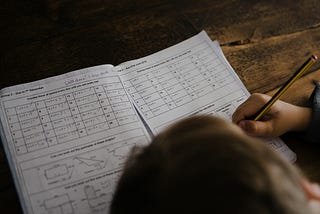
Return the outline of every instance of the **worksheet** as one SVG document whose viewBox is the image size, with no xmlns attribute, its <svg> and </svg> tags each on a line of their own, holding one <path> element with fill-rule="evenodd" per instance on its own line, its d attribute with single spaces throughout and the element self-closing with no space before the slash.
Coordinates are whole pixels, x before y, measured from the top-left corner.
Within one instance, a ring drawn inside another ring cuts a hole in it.
<svg viewBox="0 0 320 214">
<path fill-rule="evenodd" d="M 249 97 L 249 93 L 233 69 L 224 56 L 220 47 L 217 41 L 212 42 L 205 32 L 203 31 L 196 36 L 169 48 L 143 58 L 123 63 L 116 67 L 120 73 L 121 78 L 128 93 L 132 99 L 132 101 L 153 134 L 157 134 L 169 125 L 176 121 L 189 116 L 197 114 L 207 114 L 217 116 L 231 121 L 232 114 L 239 105 Z M 267 144 L 281 153 L 291 161 L 295 161 L 296 155 L 278 138 L 264 139 Z"/>
<path fill-rule="evenodd" d="M 133 146 L 145 145 L 150 141 L 150 137 L 128 97 L 121 81 L 113 66 L 106 65 L 85 69 L 60 76 L 22 85 L 6 88 L 1 91 L 1 123 L 3 127 L 1 131 L 2 140 L 13 175 L 23 209 L 25 213 L 50 214 L 95 213 L 107 213 L 114 190 L 128 153 Z"/>
<path fill-rule="evenodd" d="M 0 94 L 0 134 L 24 213 L 45 214 L 72 214 L 107 213 L 121 172 L 132 147 L 147 145 L 151 140 L 152 136 L 157 134 L 176 121 L 197 114 L 213 115 L 230 120 L 235 109 L 250 95 L 224 56 L 217 41 L 212 42 L 204 31 L 197 35 L 176 45 L 146 57 L 116 65 L 103 65 L 82 69 L 54 77 L 1 89 Z M 264 139 L 268 145 L 293 162 L 296 156 L 279 138 Z"/>
</svg>

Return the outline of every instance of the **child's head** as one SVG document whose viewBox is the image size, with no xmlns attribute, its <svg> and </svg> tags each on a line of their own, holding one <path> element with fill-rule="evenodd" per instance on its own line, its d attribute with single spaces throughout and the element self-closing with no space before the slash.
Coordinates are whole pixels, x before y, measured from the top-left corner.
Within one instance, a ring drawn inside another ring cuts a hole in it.
<svg viewBox="0 0 320 214">
<path fill-rule="evenodd" d="M 301 184 L 303 179 L 295 168 L 258 140 L 247 136 L 235 125 L 218 118 L 206 116 L 199 116 L 189 118 L 177 123 L 154 138 L 152 143 L 146 147 L 133 149 L 131 156 L 128 160 L 122 176 L 119 182 L 111 207 L 111 214 L 137 213 L 141 214 L 164 213 L 229 213 L 308 213 L 308 198 Z"/>
</svg>

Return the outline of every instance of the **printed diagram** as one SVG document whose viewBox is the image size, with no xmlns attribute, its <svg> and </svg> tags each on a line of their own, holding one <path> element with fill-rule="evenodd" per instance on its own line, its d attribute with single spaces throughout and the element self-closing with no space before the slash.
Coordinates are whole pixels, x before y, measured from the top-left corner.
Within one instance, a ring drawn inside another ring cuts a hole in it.
<svg viewBox="0 0 320 214">
<path fill-rule="evenodd" d="M 87 186 L 84 186 L 85 200 L 87 201 L 91 211 L 95 213 L 105 211 L 106 213 L 106 209 L 110 206 L 109 205 L 112 195 L 111 193 L 100 193 L 100 191 L 99 190 L 95 190 L 93 186 L 91 185 L 86 185 Z"/>
<path fill-rule="evenodd" d="M 80 164 L 84 164 L 88 166 L 93 166 L 97 168 L 104 168 L 105 165 L 105 161 L 101 160 L 94 159 L 96 158 L 94 157 L 87 158 L 79 157 L 75 157 L 74 160 L 78 160 Z"/>
<path fill-rule="evenodd" d="M 41 180 L 42 184 L 38 189 L 38 191 L 43 191 L 44 189 L 48 189 L 62 185 L 71 183 L 94 176 L 98 174 L 121 169 L 126 161 L 132 147 L 139 144 L 140 139 L 139 137 L 124 141 L 120 145 L 116 144 L 90 151 L 75 155 L 67 158 L 28 169 L 25 171 L 25 175 L 30 177 L 34 177 L 34 180 L 37 179 Z"/>
<path fill-rule="evenodd" d="M 48 182 L 49 183 L 54 183 L 67 180 L 71 178 L 73 173 L 74 167 L 73 165 L 61 164 L 55 164 L 47 168 L 46 168 L 42 171 L 44 171 L 44 176 Z"/>
<path fill-rule="evenodd" d="M 97 170 L 103 169 L 107 167 L 108 168 L 112 168 L 112 164 L 109 158 L 103 157 L 97 157 L 97 155 L 94 155 L 90 156 L 86 155 L 84 156 L 77 156 L 73 158 L 74 164 L 75 164 L 79 167 L 76 167 L 85 174 L 87 174 Z"/>
<path fill-rule="evenodd" d="M 46 211 L 50 214 L 72 214 L 74 213 L 74 209 L 72 205 L 72 201 L 70 199 L 68 194 L 62 194 L 64 195 L 59 195 L 55 196 L 52 198 L 44 200 L 43 205 Z"/>
<path fill-rule="evenodd" d="M 35 213 L 48 214 L 75 214 L 79 213 L 87 214 L 91 213 L 98 214 L 103 214 L 108 213 L 108 211 L 114 192 L 115 185 L 120 176 L 120 172 L 116 172 L 108 174 L 104 173 L 98 180 L 94 179 L 88 179 L 84 181 L 71 184 L 66 186 L 64 185 L 59 187 L 55 189 L 56 193 L 54 195 L 50 193 L 44 192 L 34 195 L 33 202 L 34 200 L 34 208 L 37 207 L 42 210 Z"/>
<path fill-rule="evenodd" d="M 96 155 L 79 155 L 72 158 L 64 159 L 66 160 L 51 164 L 38 168 L 38 170 L 40 177 L 44 178 L 43 181 L 46 181 L 47 185 L 60 184 L 67 181 L 69 182 L 82 177 L 90 173 L 96 172 L 107 167 L 112 169 L 112 164 L 107 157 L 99 157 Z"/>
<path fill-rule="evenodd" d="M 123 145 L 120 147 L 114 148 L 108 152 L 112 155 L 109 156 L 113 157 L 115 164 L 116 162 L 118 166 L 121 167 L 123 166 L 129 155 L 132 148 L 136 145 L 138 144 L 134 143 L 132 144 Z"/>
<path fill-rule="evenodd" d="M 127 157 L 129 152 L 130 152 L 130 150 L 132 147 L 132 145 L 127 145 L 129 146 L 124 146 L 116 148 L 112 151 L 113 156 L 120 159 L 125 158 Z"/>
</svg>

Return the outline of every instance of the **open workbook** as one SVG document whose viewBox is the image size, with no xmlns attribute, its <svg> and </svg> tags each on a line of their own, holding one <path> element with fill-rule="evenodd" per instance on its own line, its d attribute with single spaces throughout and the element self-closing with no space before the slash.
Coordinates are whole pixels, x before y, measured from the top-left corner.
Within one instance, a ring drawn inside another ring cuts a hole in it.
<svg viewBox="0 0 320 214">
<path fill-rule="evenodd" d="M 146 57 L 116 65 L 104 65 L 82 69 L 58 76 L 20 85 L 1 89 L 0 128 L 2 141 L 24 212 L 40 214 L 107 213 L 114 190 L 128 153 L 133 146 L 148 144 L 153 136 L 177 120 L 196 114 L 208 114 L 218 116 L 229 120 L 236 107 L 250 95 L 225 58 L 217 41 L 212 42 L 204 31 L 197 35 L 176 45 Z M 278 151 L 291 161 L 295 161 L 295 155 L 279 138 L 274 139 L 265 139 L 266 143 Z"/>
</svg>

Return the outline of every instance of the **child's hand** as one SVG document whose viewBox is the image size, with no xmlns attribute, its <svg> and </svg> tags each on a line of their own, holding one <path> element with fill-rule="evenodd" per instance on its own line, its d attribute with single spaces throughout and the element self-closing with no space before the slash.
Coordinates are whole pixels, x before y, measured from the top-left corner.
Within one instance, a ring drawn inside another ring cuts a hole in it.
<svg viewBox="0 0 320 214">
<path fill-rule="evenodd" d="M 241 128 L 248 134 L 252 136 L 259 136 L 264 137 L 275 136 L 279 136 L 289 131 L 298 131 L 306 129 L 311 119 L 312 111 L 310 108 L 296 106 L 282 101 L 277 101 L 266 114 L 261 121 L 256 121 L 245 119 L 254 115 L 261 107 L 271 99 L 269 95 L 255 93 L 250 96 L 247 100 L 238 107 L 233 115 L 232 120 L 235 123 Z"/>
</svg>

